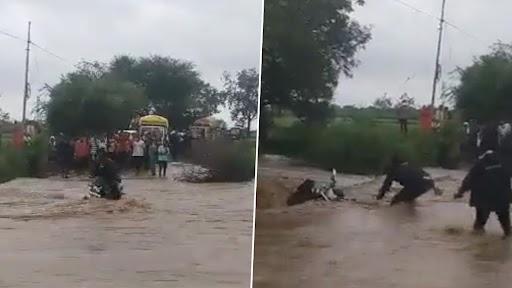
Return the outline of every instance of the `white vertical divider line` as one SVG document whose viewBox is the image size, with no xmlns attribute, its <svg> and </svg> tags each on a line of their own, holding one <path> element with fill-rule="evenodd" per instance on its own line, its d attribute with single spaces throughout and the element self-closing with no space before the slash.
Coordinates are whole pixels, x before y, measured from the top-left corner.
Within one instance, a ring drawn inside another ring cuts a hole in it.
<svg viewBox="0 0 512 288">
<path fill-rule="evenodd" d="M 254 276 L 254 262 L 255 240 L 255 235 L 256 213 L 256 198 L 257 184 L 259 152 L 259 140 L 260 130 L 259 128 L 260 124 L 261 98 L 262 60 L 263 36 L 264 24 L 265 4 L 265 0 L 261 0 L 261 19 L 260 42 L 260 47 L 259 72 L 258 99 L 258 106 L 256 139 L 256 143 L 255 168 L 254 185 L 253 202 L 253 212 L 252 231 L 251 266 L 250 288 L 253 288 Z"/>
</svg>

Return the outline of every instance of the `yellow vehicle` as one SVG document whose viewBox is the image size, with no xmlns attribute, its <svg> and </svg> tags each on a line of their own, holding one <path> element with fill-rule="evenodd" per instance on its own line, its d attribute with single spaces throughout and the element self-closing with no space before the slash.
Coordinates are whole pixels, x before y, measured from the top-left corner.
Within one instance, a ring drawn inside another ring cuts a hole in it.
<svg viewBox="0 0 512 288">
<path fill-rule="evenodd" d="M 155 132 L 160 134 L 162 138 L 165 138 L 168 134 L 169 125 L 169 121 L 164 117 L 157 115 L 148 115 L 140 118 L 139 121 L 139 134 L 142 136 L 148 133 L 155 133 Z"/>
</svg>

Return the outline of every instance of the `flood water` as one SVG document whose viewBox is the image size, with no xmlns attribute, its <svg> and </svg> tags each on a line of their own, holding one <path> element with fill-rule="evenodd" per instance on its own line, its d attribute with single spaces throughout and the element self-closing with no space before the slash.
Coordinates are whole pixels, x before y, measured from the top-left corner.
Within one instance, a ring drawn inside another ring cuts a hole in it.
<svg viewBox="0 0 512 288">
<path fill-rule="evenodd" d="M 0 256 L 3 264 L 0 270 L 0 287 L 138 287 L 249 287 L 251 268 L 253 201 L 253 183 L 231 184 L 191 184 L 173 181 L 171 175 L 168 180 L 160 179 L 127 179 L 123 181 L 127 198 L 119 201 L 93 200 L 80 200 L 87 192 L 87 182 L 81 181 L 54 179 L 20 179 L 0 185 Z"/>
<path fill-rule="evenodd" d="M 465 172 L 456 171 L 430 170 L 445 193 L 442 197 L 436 197 L 431 193 L 420 198 L 415 205 L 388 206 L 389 202 L 379 203 L 371 197 L 377 193 L 382 179 L 371 181 L 360 179 L 360 185 L 345 188 L 349 197 L 357 198 L 358 202 L 329 203 L 318 202 L 290 208 L 286 207 L 257 211 L 256 221 L 254 288 L 273 287 L 341 287 L 347 288 L 380 287 L 411 287 L 426 288 L 449 287 L 509 287 L 512 280 L 512 241 L 501 239 L 501 230 L 495 216 L 490 218 L 486 235 L 476 236 L 471 233 L 474 212 L 468 207 L 467 199 L 456 201 L 450 200 Z M 282 167 L 262 167 L 268 170 L 257 177 L 276 175 L 278 170 L 284 173 Z M 291 179 L 305 168 L 288 168 Z M 345 176 L 353 183 L 353 177 Z M 343 183 L 341 174 L 338 180 Z"/>
</svg>

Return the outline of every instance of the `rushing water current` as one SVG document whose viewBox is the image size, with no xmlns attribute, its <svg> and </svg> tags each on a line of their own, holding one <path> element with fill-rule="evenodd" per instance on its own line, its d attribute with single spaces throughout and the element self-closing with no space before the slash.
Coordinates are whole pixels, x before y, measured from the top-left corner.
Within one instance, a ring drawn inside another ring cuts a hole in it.
<svg viewBox="0 0 512 288">
<path fill-rule="evenodd" d="M 293 207 L 274 207 L 270 209 L 257 211 L 256 218 L 254 288 L 295 287 L 391 288 L 426 288 L 485 287 L 508 288 L 512 282 L 512 240 L 501 240 L 501 230 L 495 216 L 489 219 L 487 234 L 482 236 L 472 235 L 471 230 L 474 213 L 467 203 L 467 198 L 455 202 L 452 197 L 464 175 L 464 171 L 448 171 L 437 169 L 429 169 L 445 193 L 442 197 L 436 197 L 432 193 L 422 196 L 415 205 L 401 205 L 389 207 L 389 201 L 378 202 L 371 197 L 376 194 L 383 178 L 370 179 L 363 177 L 339 175 L 338 180 L 345 189 L 348 198 L 356 198 L 356 202 L 331 203 L 319 202 Z M 320 181 L 328 181 L 329 173 L 305 167 L 290 166 L 260 161 L 258 179 L 289 182 L 296 178 L 310 177 Z"/>
<path fill-rule="evenodd" d="M 0 257 L 3 263 L 0 272 L 0 287 L 121 287 L 125 288 L 136 287 L 249 287 L 250 280 L 253 195 L 253 183 L 231 184 L 190 184 L 164 179 L 124 179 L 126 199 L 118 201 L 94 200 L 80 200 L 87 193 L 87 181 L 52 179 L 18 179 L 0 186 Z"/>
</svg>

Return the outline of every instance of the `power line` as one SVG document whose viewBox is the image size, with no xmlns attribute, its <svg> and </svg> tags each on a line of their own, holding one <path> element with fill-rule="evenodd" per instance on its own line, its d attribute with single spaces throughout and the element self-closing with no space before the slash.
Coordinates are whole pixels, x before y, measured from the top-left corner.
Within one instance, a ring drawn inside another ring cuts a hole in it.
<svg viewBox="0 0 512 288">
<path fill-rule="evenodd" d="M 31 42 L 32 45 L 47 53 L 64 62 L 68 62 L 65 59 L 50 51 L 33 42 Z"/>
<path fill-rule="evenodd" d="M 64 62 L 67 62 L 64 58 L 44 48 L 36 43 L 35 43 L 32 41 L 30 41 L 30 44 L 35 47 L 48 54 Z M 15 39 L 22 41 L 26 43 L 26 40 L 14 35 L 4 31 L 0 30 L 0 34 L 2 34 L 12 38 Z"/>
<path fill-rule="evenodd" d="M 443 23 L 450 27 L 467 36 L 474 39 L 475 40 L 482 42 L 482 44 L 489 45 L 487 42 L 476 36 L 471 33 L 468 32 L 456 25 L 445 19 L 444 18 Z M 420 9 L 408 3 L 401 0 L 392 0 L 406 7 L 419 13 L 425 14 L 426 15 L 438 21 L 441 21 L 441 18 L 430 13 L 426 11 Z"/>
<path fill-rule="evenodd" d="M 0 34 L 6 35 L 6 36 L 19 40 L 24 41 L 26 41 L 21 38 L 11 34 L 4 31 L 0 30 Z"/>
</svg>

